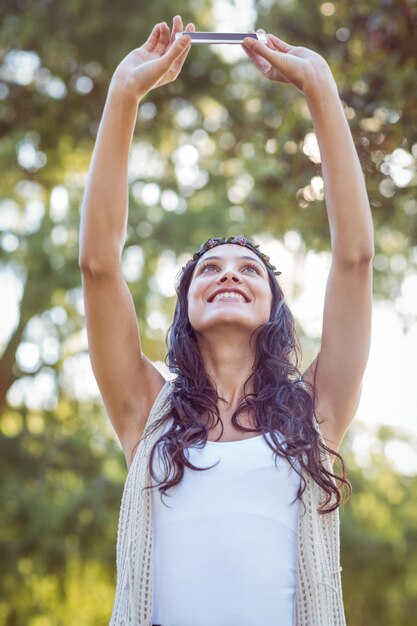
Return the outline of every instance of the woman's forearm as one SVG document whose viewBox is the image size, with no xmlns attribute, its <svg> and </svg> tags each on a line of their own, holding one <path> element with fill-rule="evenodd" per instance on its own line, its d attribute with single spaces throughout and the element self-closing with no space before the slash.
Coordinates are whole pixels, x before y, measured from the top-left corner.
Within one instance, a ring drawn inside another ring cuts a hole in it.
<svg viewBox="0 0 417 626">
<path fill-rule="evenodd" d="M 128 210 L 128 159 L 140 101 L 120 86 L 111 83 L 108 93 L 92 157 L 81 209 L 80 242 L 79 260 L 81 268 L 91 271 L 102 271 L 114 268 L 119 262 L 125 240 Z"/>
<path fill-rule="evenodd" d="M 322 77 L 305 93 L 316 134 L 321 156 L 325 198 L 331 235 L 333 258 L 350 263 L 360 263 L 371 260 L 373 253 L 373 225 L 364 177 L 352 136 L 333 77 L 330 72 Z"/>
</svg>

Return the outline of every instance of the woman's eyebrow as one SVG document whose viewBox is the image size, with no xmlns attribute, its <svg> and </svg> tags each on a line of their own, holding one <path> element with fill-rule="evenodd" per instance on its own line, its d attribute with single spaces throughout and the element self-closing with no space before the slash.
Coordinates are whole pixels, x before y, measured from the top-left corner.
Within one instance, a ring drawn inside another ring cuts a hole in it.
<svg viewBox="0 0 417 626">
<path fill-rule="evenodd" d="M 245 256 L 238 257 L 243 260 L 243 259 L 253 261 L 255 262 L 263 268 L 264 266 L 264 264 L 262 262 L 255 258 L 254 257 L 245 255 Z"/>
<path fill-rule="evenodd" d="M 200 259 L 197 264 L 197 266 L 205 261 L 210 260 L 219 260 L 222 258 L 218 256 L 210 256 L 208 257 L 203 258 L 205 259 Z"/>
<path fill-rule="evenodd" d="M 261 268 L 265 268 L 262 262 L 255 258 L 251 256 L 247 255 L 244 255 L 237 258 L 240 260 L 247 260 L 256 262 Z M 197 267 L 202 263 L 209 260 L 222 260 L 223 258 L 224 257 L 216 256 L 208 256 L 210 257 L 206 257 L 199 260 L 196 266 Z"/>
</svg>

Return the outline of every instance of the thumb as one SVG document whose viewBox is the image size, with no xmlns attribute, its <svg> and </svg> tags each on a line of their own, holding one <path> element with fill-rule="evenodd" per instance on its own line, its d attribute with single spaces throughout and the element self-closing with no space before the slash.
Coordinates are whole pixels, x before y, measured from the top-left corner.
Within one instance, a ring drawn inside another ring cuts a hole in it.
<svg viewBox="0 0 417 626">
<path fill-rule="evenodd" d="M 279 69 L 282 63 L 283 59 L 286 55 L 282 53 L 277 50 L 273 50 L 259 40 L 252 38 L 245 38 L 242 45 L 249 51 L 253 51 L 254 52 L 265 59 L 273 66 Z"/>
<path fill-rule="evenodd" d="M 301 84 L 303 73 L 303 62 L 298 58 L 290 53 L 273 50 L 261 42 L 254 39 L 249 38 L 244 40 L 243 46 L 246 48 L 248 55 L 257 55 L 259 60 L 261 58 L 268 62 L 272 68 L 279 72 L 282 82 L 288 82 L 293 84 L 302 90 Z"/>
<path fill-rule="evenodd" d="M 167 72 L 172 65 L 190 46 L 191 42 L 191 37 L 184 35 L 174 42 L 164 54 L 158 59 L 157 63 L 160 69 L 163 73 Z"/>
</svg>

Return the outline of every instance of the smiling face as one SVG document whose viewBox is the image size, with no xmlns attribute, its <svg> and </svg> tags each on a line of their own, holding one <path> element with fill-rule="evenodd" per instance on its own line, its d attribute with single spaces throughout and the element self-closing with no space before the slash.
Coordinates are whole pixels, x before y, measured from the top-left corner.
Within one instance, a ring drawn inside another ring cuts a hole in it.
<svg viewBox="0 0 417 626">
<path fill-rule="evenodd" d="M 198 333 L 208 331 L 214 327 L 225 326 L 246 329 L 251 332 L 255 329 L 269 320 L 272 301 L 272 297 L 268 272 L 263 262 L 256 254 L 246 247 L 233 244 L 224 244 L 209 250 L 200 258 L 194 270 L 188 292 L 188 313 L 191 326 Z"/>
</svg>

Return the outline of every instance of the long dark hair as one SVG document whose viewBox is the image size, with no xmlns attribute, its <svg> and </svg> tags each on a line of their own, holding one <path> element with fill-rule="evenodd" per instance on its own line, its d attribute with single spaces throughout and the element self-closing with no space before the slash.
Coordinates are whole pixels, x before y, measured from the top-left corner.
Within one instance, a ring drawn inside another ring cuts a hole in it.
<svg viewBox="0 0 417 626">
<path fill-rule="evenodd" d="M 304 381 L 298 368 L 301 356 L 301 352 L 296 336 L 294 319 L 284 300 L 283 292 L 272 270 L 266 266 L 272 295 L 272 303 L 269 321 L 256 330 L 253 336 L 256 356 L 253 372 L 246 382 L 244 388 L 251 382 L 253 393 L 245 392 L 231 418 L 234 427 L 245 432 L 262 432 L 267 443 L 277 456 L 285 458 L 301 478 L 297 496 L 301 500 L 307 485 L 303 473 L 307 472 L 322 489 L 324 498 L 318 510 L 321 514 L 333 512 L 341 503 L 343 484 L 350 495 L 352 486 L 346 477 L 345 465 L 341 455 L 324 444 L 314 424 L 315 395 L 313 386 Z M 173 322 L 167 333 L 168 351 L 166 361 L 171 372 L 177 375 L 172 383 L 169 411 L 146 430 L 145 437 L 172 420 L 170 428 L 155 442 L 150 454 L 149 469 L 155 484 L 144 489 L 158 489 L 164 496 L 171 487 L 180 483 L 184 474 L 184 466 L 196 471 L 206 471 L 214 466 L 199 468 L 190 463 L 184 451 L 188 446 L 203 447 L 208 439 L 208 431 L 220 422 L 223 434 L 223 426 L 217 404 L 219 398 L 212 380 L 207 375 L 197 342 L 196 336 L 188 317 L 188 291 L 197 259 L 187 264 L 180 273 L 176 283 L 177 300 Z M 165 473 L 163 480 L 159 484 L 153 468 L 154 456 L 159 445 Z M 324 466 L 323 457 L 329 452 L 341 462 L 341 474 L 334 473 Z M 246 428 L 238 423 L 238 414 L 249 410 L 254 417 L 255 428 Z M 201 415 L 208 415 L 211 419 L 210 429 L 202 422 Z M 264 433 L 270 433 L 273 445 L 268 440 Z M 277 431 L 283 435 L 283 442 L 277 436 Z"/>
</svg>

